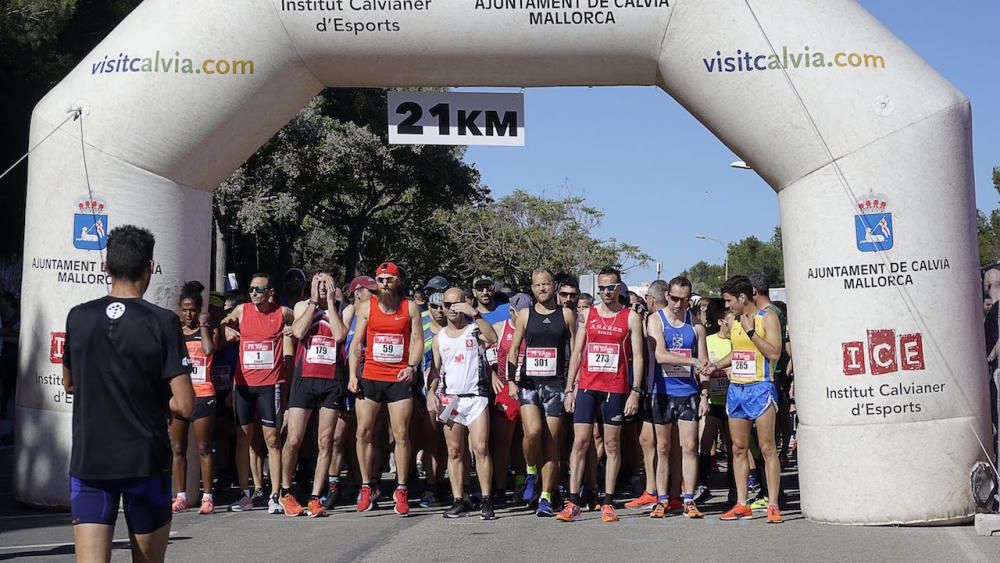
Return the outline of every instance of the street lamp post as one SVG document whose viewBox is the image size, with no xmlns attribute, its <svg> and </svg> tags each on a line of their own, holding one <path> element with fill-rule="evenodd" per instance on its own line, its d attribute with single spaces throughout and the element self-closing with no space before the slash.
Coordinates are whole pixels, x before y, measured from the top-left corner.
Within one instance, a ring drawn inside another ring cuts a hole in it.
<svg viewBox="0 0 1000 563">
<path fill-rule="evenodd" d="M 698 234 L 694 237 L 700 240 L 709 240 L 718 243 L 723 249 L 725 253 L 725 277 L 727 281 L 729 279 L 728 268 L 728 246 L 720 240 L 707 236 L 703 234 Z"/>
</svg>

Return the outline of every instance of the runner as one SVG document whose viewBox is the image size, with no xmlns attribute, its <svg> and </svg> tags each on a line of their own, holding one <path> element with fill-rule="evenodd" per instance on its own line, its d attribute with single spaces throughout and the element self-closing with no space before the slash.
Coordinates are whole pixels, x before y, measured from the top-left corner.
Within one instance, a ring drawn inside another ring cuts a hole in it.
<svg viewBox="0 0 1000 563">
<path fill-rule="evenodd" d="M 726 396 L 729 384 L 729 371 L 720 369 L 709 375 L 709 413 L 704 419 L 704 427 L 702 435 L 699 459 L 699 484 L 704 487 L 704 497 L 711 496 L 708 484 L 712 460 L 711 449 L 720 435 L 728 456 L 727 482 L 729 486 L 729 496 L 726 503 L 731 505 L 736 503 L 735 483 L 733 479 L 732 447 L 728 427 L 728 418 L 726 414 Z M 720 298 L 707 299 L 705 324 L 707 336 L 706 343 L 709 361 L 715 364 L 731 352 L 730 328 L 734 320 L 732 313 L 727 313 L 724 300 Z"/>
<path fill-rule="evenodd" d="M 191 378 L 196 396 L 195 410 L 190 419 L 174 417 L 170 424 L 170 432 L 173 455 L 174 489 L 176 495 L 171 507 L 174 513 L 185 512 L 189 507 L 186 493 L 187 473 L 187 456 L 189 427 L 193 422 L 200 464 L 202 488 L 199 514 L 212 514 L 214 510 L 213 495 L 214 458 L 212 447 L 216 406 L 216 392 L 210 375 L 215 351 L 221 346 L 221 331 L 214 330 L 209 312 L 203 312 L 202 283 L 192 280 L 184 285 L 181 292 L 178 315 L 182 323 L 182 334 L 192 366 Z"/>
<path fill-rule="evenodd" d="M 654 383 L 654 393 L 652 397 L 652 412 L 655 426 L 658 458 L 657 479 L 658 503 L 650 515 L 654 518 L 663 518 L 668 509 L 669 495 L 669 462 L 673 424 L 677 424 L 678 436 L 682 453 L 683 513 L 687 518 L 701 518 L 702 514 L 693 501 L 697 477 L 699 420 L 708 412 L 708 390 L 701 380 L 700 361 L 708 358 L 705 328 L 700 324 L 694 323 L 688 305 L 691 292 L 691 281 L 678 275 L 669 282 L 666 296 L 667 306 L 650 316 L 650 332 L 656 343 L 655 359 L 661 365 L 662 378 Z"/>
<path fill-rule="evenodd" d="M 493 325 L 494 330 L 499 336 L 498 343 L 486 348 L 486 356 L 493 370 L 492 386 L 495 397 L 495 408 L 491 409 L 492 415 L 491 442 L 491 454 L 494 464 L 494 498 L 499 502 L 505 502 L 508 472 L 511 462 L 511 451 L 516 448 L 519 459 L 524 457 L 519 444 L 514 442 L 514 435 L 520 420 L 520 403 L 508 394 L 508 383 L 507 360 L 510 353 L 510 346 L 515 330 L 513 319 L 523 310 L 532 306 L 532 299 L 528 294 L 520 293 L 511 297 L 509 303 L 510 317 Z M 517 364 L 522 365 L 526 344 L 522 342 L 518 356 Z"/>
<path fill-rule="evenodd" d="M 715 366 L 710 364 L 705 371 L 731 367 L 731 381 L 727 394 L 727 412 L 733 445 L 734 469 L 737 491 L 737 504 L 719 517 L 723 520 L 749 519 L 753 517 L 753 509 L 747 505 L 749 464 L 747 457 L 752 423 L 757 426 L 760 449 L 764 457 L 767 482 L 769 491 L 780 491 L 780 467 L 775 446 L 774 431 L 778 399 L 773 377 L 773 365 L 779 358 L 782 345 L 779 318 L 771 311 L 757 308 L 753 301 L 753 290 L 750 280 L 745 276 L 733 276 L 720 289 L 728 307 L 738 319 L 731 327 L 732 352 Z M 780 523 L 782 520 L 775 493 L 767 508 L 767 523 Z"/>
<path fill-rule="evenodd" d="M 110 295 L 73 307 L 67 315 L 62 369 L 64 390 L 73 396 L 70 494 L 75 553 L 79 561 L 110 561 L 113 535 L 120 504 L 124 507 L 133 561 L 163 562 L 171 525 L 170 477 L 171 455 L 167 416 L 189 418 L 194 411 L 195 396 L 189 375 L 191 369 L 177 314 L 143 300 L 152 272 L 154 237 L 149 231 L 128 225 L 113 229 L 107 238 L 106 270 L 112 281 Z"/>
<path fill-rule="evenodd" d="M 491 345 L 497 342 L 497 334 L 480 312 L 466 303 L 464 290 L 450 287 L 444 294 L 443 305 L 449 322 L 434 338 L 433 346 L 434 362 L 430 377 L 427 404 L 428 413 L 438 413 L 438 419 L 443 423 L 448 452 L 448 466 L 454 503 L 443 515 L 447 518 L 462 517 L 470 508 L 463 498 L 466 470 L 465 463 L 466 451 L 470 445 L 475 457 L 476 470 L 482 494 L 481 519 L 492 521 L 495 517 L 492 494 L 492 462 L 489 450 L 489 428 L 490 418 L 488 413 L 490 386 L 489 373 L 484 370 L 481 344 Z"/>
<path fill-rule="evenodd" d="M 239 369 L 236 375 L 233 396 L 235 418 L 240 430 L 237 434 L 237 467 L 243 496 L 229 507 L 234 511 L 250 510 L 253 506 L 249 495 L 248 478 L 250 444 L 259 424 L 267 448 L 271 487 L 267 510 L 271 514 L 280 514 L 283 510 L 279 497 L 281 478 L 281 422 L 283 407 L 283 387 L 288 378 L 286 371 L 291 365 L 285 358 L 286 353 L 291 353 L 291 346 L 286 346 L 284 326 L 293 322 L 293 310 L 275 303 L 273 299 L 274 290 L 270 274 L 258 273 L 252 276 L 249 288 L 251 301 L 236 308 L 222 321 L 222 327 L 238 326 L 240 337 Z M 264 483 L 255 482 L 255 486 L 260 489 Z"/>
<path fill-rule="evenodd" d="M 618 522 L 612 502 L 621 462 L 619 451 L 621 427 L 626 416 L 634 416 L 638 411 L 642 389 L 644 336 L 641 317 L 635 312 L 623 306 L 617 297 L 622 278 L 616 269 L 604 268 L 598 275 L 598 290 L 601 303 L 590 309 L 581 329 L 576 335 L 571 359 L 565 402 L 566 411 L 574 414 L 574 440 L 570 462 L 570 495 L 563 510 L 556 516 L 557 520 L 571 522 L 581 513 L 580 491 L 587 452 L 593 441 L 593 426 L 599 410 L 603 429 L 603 443 L 606 454 L 605 487 L 601 504 L 602 522 Z M 631 364 L 635 374 L 630 393 L 629 370 Z M 633 350 L 640 350 L 633 358 Z"/>
<path fill-rule="evenodd" d="M 336 297 L 336 281 L 330 273 L 321 271 L 313 275 L 309 299 L 295 304 L 292 332 L 298 342 L 287 416 L 287 439 L 282 452 L 282 472 L 281 503 L 287 516 L 297 516 L 307 512 L 310 517 L 325 516 L 326 510 L 319 497 L 327 487 L 326 480 L 331 459 L 333 437 L 337 421 L 344 407 L 344 392 L 346 373 L 342 344 L 346 337 L 346 329 L 340 317 Z M 298 462 L 299 450 L 314 410 L 318 410 L 317 444 L 318 450 L 311 495 L 305 511 L 290 491 L 292 478 Z"/>
<path fill-rule="evenodd" d="M 355 304 L 357 312 L 357 331 L 350 348 L 349 391 L 361 394 L 356 406 L 358 421 L 357 437 L 362 484 L 357 507 L 358 512 L 370 511 L 376 507 L 371 493 L 376 488 L 379 468 L 373 465 L 374 430 L 379 412 L 384 404 L 388 404 L 389 418 L 395 442 L 395 458 L 397 462 L 397 487 L 394 493 L 394 511 L 402 516 L 409 515 L 408 491 L 407 485 L 410 468 L 410 450 L 409 425 L 413 410 L 413 388 L 414 376 L 423 355 L 422 334 L 419 309 L 413 302 L 402 297 L 403 275 L 398 266 L 391 262 L 383 262 L 377 269 L 378 298 Z M 363 370 L 359 370 L 362 345 L 365 349 Z"/>
<path fill-rule="evenodd" d="M 645 478 L 645 485 L 640 496 L 625 504 L 625 508 L 652 508 L 658 503 L 655 466 L 657 454 L 655 428 L 652 411 L 653 383 L 662 381 L 662 371 L 660 366 L 655 360 L 656 340 L 650 331 L 651 315 L 645 318 L 645 329 L 646 371 L 643 381 L 644 391 L 640 407 L 642 425 L 639 437 L 639 442 L 642 453 Z M 667 306 L 666 295 L 668 288 L 667 282 L 663 280 L 656 280 L 649 285 L 646 296 L 647 310 L 657 311 Z"/>
<path fill-rule="evenodd" d="M 444 475 L 447 463 L 447 448 L 443 431 L 437 417 L 437 413 L 426 411 L 430 372 L 433 366 L 433 338 L 448 324 L 444 304 L 444 293 L 449 287 L 447 279 L 442 276 L 434 276 L 425 284 L 424 291 L 428 298 L 428 310 L 422 313 L 422 320 L 424 340 L 424 358 L 421 372 L 423 376 L 422 396 L 415 401 L 414 407 L 421 412 L 411 419 L 413 441 L 421 446 L 417 449 L 423 453 L 422 462 L 426 477 L 426 486 L 420 500 L 420 506 L 427 508 L 438 505 L 447 495 L 447 489 L 444 483 Z"/>
<path fill-rule="evenodd" d="M 507 360 L 507 373 L 516 373 L 516 379 L 508 385 L 509 396 L 519 399 L 524 432 L 523 446 L 527 465 L 527 475 L 523 497 L 529 506 L 537 502 L 536 515 L 544 517 L 553 516 L 552 497 L 559 476 L 561 420 L 565 412 L 563 403 L 567 363 L 565 358 L 568 344 L 573 341 L 576 329 L 575 310 L 559 306 L 555 298 L 555 281 L 552 273 L 542 267 L 532 272 L 532 289 L 535 300 L 534 306 L 518 313 L 510 349 L 519 349 L 523 340 L 526 344 L 526 361 L 519 367 L 509 356 Z M 543 462 L 541 492 L 537 500 L 534 495 L 539 463 Z"/>
<path fill-rule="evenodd" d="M 500 306 L 495 299 L 495 285 L 494 281 L 487 278 L 475 280 L 473 286 L 477 309 L 491 325 L 507 319 L 510 315 L 509 308 Z"/>
<path fill-rule="evenodd" d="M 557 283 L 558 287 L 557 298 L 558 304 L 563 307 L 569 308 L 575 311 L 577 310 L 580 294 L 579 285 L 575 277 L 565 274 L 557 277 Z"/>
</svg>

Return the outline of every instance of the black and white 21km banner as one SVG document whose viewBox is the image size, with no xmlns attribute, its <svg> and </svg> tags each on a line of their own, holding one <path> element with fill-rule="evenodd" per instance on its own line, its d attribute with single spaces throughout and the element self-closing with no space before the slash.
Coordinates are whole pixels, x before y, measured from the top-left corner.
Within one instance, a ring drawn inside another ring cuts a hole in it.
<svg viewBox="0 0 1000 563">
<path fill-rule="evenodd" d="M 393 144 L 468 145 L 524 146 L 524 98 L 522 93 L 413 92 L 388 91 L 388 102 L 389 142 Z"/>
</svg>

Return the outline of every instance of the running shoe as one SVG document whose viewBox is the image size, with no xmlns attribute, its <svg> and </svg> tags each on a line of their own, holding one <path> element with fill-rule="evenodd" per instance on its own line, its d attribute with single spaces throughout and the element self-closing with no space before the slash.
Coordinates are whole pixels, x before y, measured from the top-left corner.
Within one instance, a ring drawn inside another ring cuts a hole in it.
<svg viewBox="0 0 1000 563">
<path fill-rule="evenodd" d="M 261 489 L 255 489 L 250 499 L 252 503 L 252 508 L 264 508 L 268 506 L 268 497 L 265 492 Z"/>
<path fill-rule="evenodd" d="M 398 486 L 393 495 L 394 503 L 394 512 L 399 515 L 404 517 L 409 515 L 410 509 L 408 498 L 408 489 L 404 486 Z"/>
<path fill-rule="evenodd" d="M 609 504 L 604 504 L 601 508 L 601 514 L 602 522 L 608 523 L 617 522 L 619 521 L 619 519 L 615 512 L 613 505 Z"/>
<path fill-rule="evenodd" d="M 254 508 L 253 504 L 251 500 L 247 495 L 243 494 L 239 500 L 229 506 L 229 511 L 234 512 L 239 512 L 252 510 Z"/>
<path fill-rule="evenodd" d="M 650 517 L 659 519 L 666 518 L 668 513 L 665 504 L 661 502 L 657 502 L 653 509 L 650 513 Z"/>
<path fill-rule="evenodd" d="M 304 510 L 293 494 L 289 492 L 279 498 L 279 503 L 284 513 L 289 516 L 295 517 L 303 514 Z"/>
<path fill-rule="evenodd" d="M 770 504 L 767 508 L 767 524 L 779 524 L 783 522 L 782 517 L 778 506 L 774 504 Z"/>
<path fill-rule="evenodd" d="M 426 490 L 419 501 L 419 505 L 424 508 L 428 508 L 436 506 L 441 502 L 432 490 Z"/>
<path fill-rule="evenodd" d="M 481 520 L 494 520 L 496 517 L 494 509 L 494 503 L 493 498 L 489 497 L 485 497 L 481 504 Z"/>
<path fill-rule="evenodd" d="M 267 509 L 268 514 L 280 514 L 284 512 L 284 507 L 282 503 L 277 494 L 272 494 L 269 499 Z"/>
<path fill-rule="evenodd" d="M 696 503 L 703 503 L 707 501 L 711 496 L 711 489 L 703 484 L 696 489 L 693 501 Z"/>
<path fill-rule="evenodd" d="M 172 504 L 172 512 L 176 514 L 176 513 L 185 512 L 190 508 L 186 500 L 180 497 L 176 497 Z"/>
<path fill-rule="evenodd" d="M 451 508 L 443 513 L 443 517 L 446 518 L 452 519 L 465 517 L 469 507 L 463 499 L 457 499 L 452 504 Z"/>
<path fill-rule="evenodd" d="M 536 516 L 543 517 L 552 517 L 554 513 L 549 500 L 543 498 L 538 501 L 538 507 L 536 511 Z"/>
<path fill-rule="evenodd" d="M 683 509 L 683 513 L 687 518 L 692 519 L 699 519 L 703 517 L 702 513 L 697 507 L 694 502 L 689 502 L 684 505 Z"/>
<path fill-rule="evenodd" d="M 333 510 L 339 497 L 340 489 L 338 483 L 328 483 L 328 490 L 326 496 L 322 497 L 321 499 L 324 509 L 329 510 Z"/>
<path fill-rule="evenodd" d="M 741 520 L 753 519 L 753 512 L 749 505 L 744 505 L 736 504 L 733 508 L 723 513 L 719 518 L 724 521 Z"/>
<path fill-rule="evenodd" d="M 359 492 L 357 506 L 357 512 L 365 512 L 373 510 L 375 507 L 375 503 L 372 497 L 372 488 L 368 485 L 362 485 Z"/>
<path fill-rule="evenodd" d="M 326 516 L 326 510 L 323 504 L 318 497 L 312 497 L 309 501 L 307 507 L 307 512 L 308 516 L 313 518 L 318 517 Z"/>
<path fill-rule="evenodd" d="M 625 508 L 647 508 L 657 504 L 657 496 L 654 494 L 647 491 L 643 491 L 642 495 L 635 499 L 626 503 Z"/>
<path fill-rule="evenodd" d="M 530 474 L 525 478 L 522 496 L 522 500 L 526 503 L 531 503 L 535 500 L 536 494 L 535 489 L 538 475 Z"/>
<path fill-rule="evenodd" d="M 573 522 L 581 513 L 580 507 L 571 501 L 567 501 L 562 511 L 555 515 L 555 519 L 562 522 Z"/>
<path fill-rule="evenodd" d="M 206 515 L 213 514 L 214 510 L 214 504 L 212 499 L 206 498 L 203 497 L 199 510 L 199 514 Z"/>
<path fill-rule="evenodd" d="M 750 505 L 751 509 L 756 510 L 761 510 L 765 509 L 770 505 L 768 497 L 760 497 L 752 502 Z"/>
</svg>

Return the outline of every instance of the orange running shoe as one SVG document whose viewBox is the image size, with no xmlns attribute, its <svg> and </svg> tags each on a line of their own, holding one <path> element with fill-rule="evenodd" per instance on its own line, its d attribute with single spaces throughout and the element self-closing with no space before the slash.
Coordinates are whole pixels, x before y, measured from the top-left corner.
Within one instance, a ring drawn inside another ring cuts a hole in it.
<svg viewBox="0 0 1000 563">
<path fill-rule="evenodd" d="M 699 519 L 703 517 L 702 513 L 696 506 L 693 502 L 689 502 L 684 504 L 683 512 L 684 516 L 690 519 Z"/>
<path fill-rule="evenodd" d="M 212 499 L 203 496 L 199 510 L 199 514 L 206 515 L 213 514 L 214 510 L 214 504 Z"/>
<path fill-rule="evenodd" d="M 556 520 L 564 522 L 573 522 L 581 513 L 581 509 L 573 502 L 567 500 L 562 510 L 555 517 Z"/>
<path fill-rule="evenodd" d="M 666 518 L 667 514 L 666 505 L 658 501 L 650 513 L 650 518 Z"/>
<path fill-rule="evenodd" d="M 308 516 L 313 518 L 317 517 L 326 516 L 326 510 L 319 498 L 314 496 L 310 498 L 307 507 L 307 512 Z"/>
<path fill-rule="evenodd" d="M 305 511 L 293 494 L 288 493 L 278 499 L 286 515 L 294 517 L 302 515 Z"/>
<path fill-rule="evenodd" d="M 394 511 L 401 516 L 408 516 L 410 509 L 408 499 L 408 489 L 404 486 L 398 486 L 393 495 L 393 497 L 395 502 Z"/>
<path fill-rule="evenodd" d="M 628 502 L 624 506 L 627 508 L 645 508 L 653 506 L 657 503 L 657 495 L 644 491 L 640 497 Z"/>
<path fill-rule="evenodd" d="M 682 510 L 684 505 L 683 501 L 680 497 L 672 496 L 668 499 L 667 508 L 668 512 L 677 512 Z"/>
<path fill-rule="evenodd" d="M 771 524 L 779 524 L 783 522 L 781 514 L 779 509 L 776 504 L 769 504 L 767 508 L 767 519 L 766 523 Z"/>
<path fill-rule="evenodd" d="M 374 508 L 374 504 L 372 496 L 372 491 L 370 485 L 362 485 L 359 492 L 357 506 L 357 512 L 365 512 L 370 511 Z"/>
<path fill-rule="evenodd" d="M 183 512 L 188 510 L 189 506 L 186 500 L 180 497 L 176 497 L 172 504 L 172 513 L 178 513 Z"/>
<path fill-rule="evenodd" d="M 746 519 L 753 519 L 753 512 L 749 505 L 736 504 L 732 509 L 723 513 L 719 518 L 724 521 L 728 521 Z"/>
<path fill-rule="evenodd" d="M 618 522 L 619 519 L 615 512 L 613 505 L 609 504 L 604 504 L 601 509 L 602 515 L 602 522 L 609 523 L 614 522 Z"/>
</svg>

